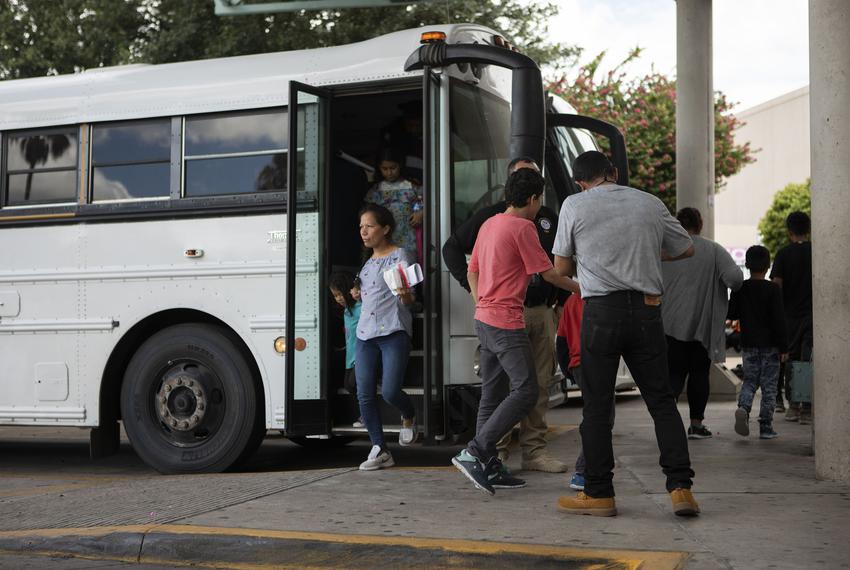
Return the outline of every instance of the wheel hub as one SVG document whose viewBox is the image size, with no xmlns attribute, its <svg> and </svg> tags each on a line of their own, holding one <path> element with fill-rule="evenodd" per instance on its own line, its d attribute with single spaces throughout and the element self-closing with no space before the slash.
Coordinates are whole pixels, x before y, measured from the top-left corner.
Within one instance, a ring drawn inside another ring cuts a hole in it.
<svg viewBox="0 0 850 570">
<path fill-rule="evenodd" d="M 157 410 L 160 420 L 171 429 L 179 431 L 191 431 L 200 425 L 206 412 L 207 404 L 207 398 L 202 384 L 192 377 L 182 373 L 165 380 L 157 394 Z"/>
</svg>

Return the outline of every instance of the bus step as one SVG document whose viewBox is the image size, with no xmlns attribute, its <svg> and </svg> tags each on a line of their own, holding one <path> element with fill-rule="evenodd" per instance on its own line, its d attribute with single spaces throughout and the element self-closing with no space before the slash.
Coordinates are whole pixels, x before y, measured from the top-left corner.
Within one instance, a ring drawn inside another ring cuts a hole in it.
<svg viewBox="0 0 850 570">
<path fill-rule="evenodd" d="M 346 426 L 334 426 L 332 429 L 332 435 L 365 435 L 369 433 L 366 428 L 356 428 L 352 426 Z M 391 425 L 383 424 L 383 431 L 386 433 L 397 433 L 401 430 L 401 425 Z"/>
<path fill-rule="evenodd" d="M 413 387 L 403 386 L 404 392 L 411 396 L 420 396 L 424 395 L 424 389 L 421 387 Z M 349 395 L 349 392 L 344 388 L 339 388 L 336 393 L 339 395 Z"/>
</svg>

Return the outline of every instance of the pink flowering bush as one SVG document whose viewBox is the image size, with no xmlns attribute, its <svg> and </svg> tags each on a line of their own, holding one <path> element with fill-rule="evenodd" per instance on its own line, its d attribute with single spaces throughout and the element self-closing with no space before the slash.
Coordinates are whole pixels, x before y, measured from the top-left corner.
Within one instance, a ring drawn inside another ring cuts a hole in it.
<svg viewBox="0 0 850 570">
<path fill-rule="evenodd" d="M 571 82 L 562 77 L 548 85 L 549 91 L 563 97 L 575 107 L 578 113 L 606 120 L 621 129 L 625 136 L 629 157 L 631 185 L 649 192 L 659 197 L 671 211 L 675 210 L 676 188 L 675 165 L 675 121 L 676 87 L 675 80 L 659 73 L 652 73 L 640 78 L 629 79 L 623 70 L 624 66 L 638 57 L 641 50 L 637 47 L 615 68 L 601 75 L 597 72 L 605 53 L 600 54 L 588 63 L 580 67 L 577 78 Z M 724 179 L 738 172 L 746 164 L 754 161 L 749 143 L 736 144 L 733 135 L 735 130 L 744 124 L 731 114 L 732 104 L 718 91 L 715 95 L 715 178 L 716 190 L 721 190 Z"/>
</svg>

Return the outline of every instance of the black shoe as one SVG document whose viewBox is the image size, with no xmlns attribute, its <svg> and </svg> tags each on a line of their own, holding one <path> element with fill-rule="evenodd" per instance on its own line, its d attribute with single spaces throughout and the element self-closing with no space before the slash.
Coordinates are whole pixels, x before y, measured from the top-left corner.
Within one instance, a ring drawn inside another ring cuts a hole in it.
<svg viewBox="0 0 850 570">
<path fill-rule="evenodd" d="M 773 439 L 779 436 L 774 430 L 770 424 L 762 424 L 760 427 L 760 439 Z"/>
<path fill-rule="evenodd" d="M 495 490 L 489 480 L 489 473 L 487 467 L 481 461 L 464 449 L 452 459 L 452 462 L 458 470 L 466 476 L 474 485 L 477 489 L 481 490 L 490 495 L 495 495 Z M 488 466 L 494 463 L 499 461 L 496 457 L 489 462 Z"/>
<path fill-rule="evenodd" d="M 496 462 L 491 465 L 488 464 L 488 480 L 491 486 L 495 489 L 512 489 L 521 488 L 526 486 L 526 481 L 512 475 L 508 468 L 500 461 L 496 458 Z"/>
<path fill-rule="evenodd" d="M 691 426 L 688 428 L 687 435 L 689 439 L 704 439 L 713 437 L 712 432 L 704 425 L 701 424 L 697 426 Z"/>
</svg>

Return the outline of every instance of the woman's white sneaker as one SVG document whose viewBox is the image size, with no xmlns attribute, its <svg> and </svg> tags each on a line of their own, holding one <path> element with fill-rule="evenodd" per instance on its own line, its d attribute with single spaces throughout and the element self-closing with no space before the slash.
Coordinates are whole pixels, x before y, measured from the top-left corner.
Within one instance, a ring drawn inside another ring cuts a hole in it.
<svg viewBox="0 0 850 570">
<path fill-rule="evenodd" d="M 394 461 L 388 450 L 382 450 L 380 446 L 374 445 L 371 450 L 366 461 L 360 464 L 359 470 L 368 471 L 377 470 L 394 466 Z"/>
<path fill-rule="evenodd" d="M 408 420 L 402 418 L 402 425 L 399 434 L 399 445 L 406 446 L 412 445 L 416 441 L 417 435 L 417 427 L 415 422 L 415 418 Z"/>
</svg>

